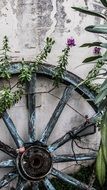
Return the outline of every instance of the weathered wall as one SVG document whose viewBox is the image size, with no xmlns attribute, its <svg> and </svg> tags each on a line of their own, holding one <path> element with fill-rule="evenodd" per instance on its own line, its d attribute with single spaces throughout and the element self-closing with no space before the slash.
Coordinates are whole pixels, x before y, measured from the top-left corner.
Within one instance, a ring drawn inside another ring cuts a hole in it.
<svg viewBox="0 0 107 190">
<path fill-rule="evenodd" d="M 2 40 L 4 35 L 8 36 L 11 48 L 11 53 L 13 60 L 20 60 L 23 56 L 27 60 L 34 60 L 35 57 L 40 51 L 43 48 L 44 42 L 47 36 L 53 37 L 55 39 L 56 43 L 53 48 L 51 55 L 49 55 L 47 62 L 50 64 L 56 65 L 58 60 L 57 56 L 61 53 L 61 50 L 65 47 L 66 39 L 70 37 L 74 37 L 76 42 L 76 46 L 71 49 L 71 54 L 69 58 L 69 62 L 68 69 L 69 70 L 84 78 L 91 66 L 82 66 L 76 69 L 79 64 L 81 64 L 82 60 L 94 51 L 91 49 L 83 49 L 78 47 L 83 43 L 88 42 L 92 42 L 93 40 L 97 40 L 97 36 L 93 34 L 93 35 L 84 31 L 84 27 L 90 24 L 99 23 L 100 19 L 84 15 L 80 13 L 76 12 L 71 9 L 71 6 L 87 6 L 92 9 L 97 10 L 103 9 L 102 8 L 99 3 L 95 0 L 45 0 L 0 0 L 0 45 L 2 48 Z M 37 106 L 41 104 L 41 107 L 37 109 L 36 116 L 37 121 L 35 125 L 37 129 L 37 136 L 39 137 L 42 130 L 46 125 L 53 111 L 55 106 L 58 101 L 55 97 L 45 94 L 39 94 L 37 98 Z M 82 118 L 77 114 L 74 115 L 73 111 L 67 106 L 61 118 L 58 122 L 54 132 L 49 142 L 53 141 L 73 127 L 78 125 L 82 122 Z M 27 130 L 25 133 L 25 127 L 27 124 L 27 114 L 25 106 L 26 106 L 24 97 L 21 102 L 11 109 L 10 114 L 18 129 L 24 139 L 27 140 Z M 84 115 L 88 112 L 91 117 L 93 113 L 91 108 L 86 104 L 86 106 L 80 96 L 74 94 L 72 99 L 68 103 L 73 106 L 77 109 Z M 7 130 L 1 121 L 2 132 L 0 135 L 2 140 L 3 140 L 9 144 L 13 145 L 13 142 L 9 135 Z M 44 80 L 41 80 L 37 86 L 37 91 L 48 90 L 52 87 L 51 85 L 51 81 L 46 81 L 44 86 Z M 90 141 L 91 146 L 95 146 L 100 142 L 96 142 L 99 138 L 98 134 L 95 134 L 93 140 L 86 138 L 85 143 L 89 143 Z M 61 149 L 59 151 L 64 153 L 68 153 L 72 152 L 70 143 L 69 143 Z M 68 163 L 64 165 L 57 164 L 59 165 L 55 166 L 60 169 L 64 169 L 72 163 Z M 0 160 L 4 159 L 5 155 L 0 153 L 1 155 Z M 57 94 L 60 98 L 61 91 L 60 89 Z M 71 172 L 71 166 L 67 171 Z M 80 151 L 76 148 L 77 153 Z M 54 93 L 56 96 L 56 91 Z M 75 170 L 75 163 L 74 168 Z"/>
<path fill-rule="evenodd" d="M 71 50 L 71 56 L 69 61 L 70 63 L 68 69 L 84 77 L 87 73 L 87 69 L 82 67 L 76 70 L 74 70 L 75 67 L 82 62 L 82 61 L 88 54 L 92 53 L 91 50 L 79 48 L 81 44 L 87 41 L 90 42 L 98 38 L 96 36 L 91 34 L 84 31 L 84 27 L 88 24 L 99 23 L 100 19 L 89 16 L 84 15 L 75 11 L 71 9 L 71 6 L 87 6 L 94 10 L 98 10 L 102 9 L 100 4 L 95 0 L 94 1 L 90 0 L 89 1 L 85 0 L 46 0 L 48 1 L 40 0 L 36 1 L 32 0 L 11 0 L 7 1 L 5 0 L 1 0 L 0 3 L 0 43 L 2 40 L 4 35 L 7 35 L 9 39 L 12 52 L 14 59 L 21 59 L 23 56 L 26 59 L 34 59 L 35 55 L 41 50 L 44 44 L 44 40 L 45 40 L 47 36 L 53 37 L 56 41 L 56 45 L 54 45 L 52 53 L 49 57 L 48 62 L 52 64 L 56 64 L 57 58 L 61 51 L 61 49 L 65 47 L 66 39 L 69 37 L 74 36 L 77 46 Z M 84 68 L 85 72 L 81 72 Z"/>
</svg>

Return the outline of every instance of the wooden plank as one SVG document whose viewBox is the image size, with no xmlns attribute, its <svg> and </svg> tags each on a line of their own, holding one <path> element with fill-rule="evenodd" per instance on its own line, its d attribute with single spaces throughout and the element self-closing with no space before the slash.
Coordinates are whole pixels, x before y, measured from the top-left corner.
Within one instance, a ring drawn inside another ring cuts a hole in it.
<svg viewBox="0 0 107 190">
<path fill-rule="evenodd" d="M 4 175 L 5 176 L 1 179 L 0 180 L 0 190 L 3 186 L 4 187 L 18 176 L 18 174 L 14 172 L 9 172 L 8 174 Z"/>
<path fill-rule="evenodd" d="M 18 148 L 21 147 L 23 147 L 23 143 L 24 145 L 23 141 L 19 135 L 15 126 L 12 120 L 7 112 L 5 111 L 2 115 L 3 120 L 6 125 L 6 126 L 8 129 L 14 141 Z"/>
<path fill-rule="evenodd" d="M 71 85 L 66 87 L 60 100 L 53 113 L 45 129 L 42 134 L 41 138 L 40 139 L 41 142 L 46 143 L 55 126 L 57 122 L 57 121 L 59 118 L 65 106 L 71 95 L 73 88 L 73 86 Z"/>
<path fill-rule="evenodd" d="M 86 125 L 83 123 L 83 124 L 76 128 L 74 128 L 70 131 L 69 131 L 64 135 L 55 141 L 50 145 L 48 146 L 48 150 L 51 152 L 55 151 L 57 149 L 63 145 L 67 142 L 72 139 L 77 139 L 75 138 L 80 137 L 85 136 L 82 134 L 85 134 L 86 137 L 86 132 L 84 133 L 82 132 L 85 131 L 87 131 L 85 130 L 93 126 L 94 128 L 95 123 L 90 123 Z M 88 129 L 88 134 L 87 135 L 89 135 L 89 131 Z M 94 133 L 95 133 L 94 129 L 93 132 Z"/>
<path fill-rule="evenodd" d="M 16 150 L 2 142 L 1 140 L 0 142 L 0 150 L 11 156 L 11 157 L 16 158 L 17 157 L 17 153 Z"/>
<path fill-rule="evenodd" d="M 45 187 L 46 187 L 47 190 L 56 190 L 48 178 L 45 178 L 43 182 Z"/>
<path fill-rule="evenodd" d="M 84 190 L 88 190 L 89 188 L 89 186 L 85 184 L 70 176 L 60 171 L 53 168 L 51 172 L 53 176 L 54 176 L 60 179 L 66 183 L 69 184 L 73 185 L 80 189 Z M 95 188 L 91 187 L 91 190 L 95 190 Z"/>
<path fill-rule="evenodd" d="M 4 160 L 6 161 L 1 161 L 0 164 L 0 168 L 8 168 L 15 167 L 16 166 L 15 161 L 16 160 Z"/>
<path fill-rule="evenodd" d="M 66 162 L 75 161 L 83 161 L 92 160 L 96 159 L 97 154 L 95 153 L 88 153 L 90 154 L 85 153 L 83 154 L 76 154 L 75 156 L 71 154 L 65 154 L 53 156 L 52 160 L 53 160 L 54 163 Z"/>
<path fill-rule="evenodd" d="M 35 125 L 34 127 L 35 121 L 35 105 L 36 107 L 35 103 L 36 105 L 35 100 L 35 95 L 36 79 L 36 75 L 35 72 L 32 76 L 31 81 L 27 82 L 26 84 L 27 100 L 28 117 L 28 130 L 29 140 L 30 142 L 34 142 L 35 140 Z"/>
</svg>

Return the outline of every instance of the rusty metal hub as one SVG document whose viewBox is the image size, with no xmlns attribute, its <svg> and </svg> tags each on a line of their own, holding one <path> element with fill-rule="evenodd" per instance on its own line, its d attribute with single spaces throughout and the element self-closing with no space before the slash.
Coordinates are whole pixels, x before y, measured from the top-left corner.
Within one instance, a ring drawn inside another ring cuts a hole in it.
<svg viewBox="0 0 107 190">
<path fill-rule="evenodd" d="M 47 150 L 46 148 L 39 146 L 33 145 L 35 146 L 29 146 L 31 147 L 27 148 L 23 154 L 19 154 L 17 158 L 17 166 L 19 171 L 21 175 L 24 179 L 33 181 L 37 181 L 43 178 L 47 175 L 51 168 L 52 164 L 52 158 L 50 154 Z"/>
</svg>

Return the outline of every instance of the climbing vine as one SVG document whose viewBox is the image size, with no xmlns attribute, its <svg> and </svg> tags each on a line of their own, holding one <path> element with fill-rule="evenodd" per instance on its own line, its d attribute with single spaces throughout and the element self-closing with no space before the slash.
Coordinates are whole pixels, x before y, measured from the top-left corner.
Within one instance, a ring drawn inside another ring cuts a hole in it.
<svg viewBox="0 0 107 190">
<path fill-rule="evenodd" d="M 50 54 L 53 46 L 55 42 L 53 39 L 48 37 L 46 40 L 46 41 L 45 45 L 43 49 L 36 57 L 34 62 L 33 63 L 29 63 L 24 60 L 24 57 L 21 62 L 21 66 L 20 73 L 18 77 L 18 82 L 12 86 L 11 81 L 12 75 L 11 77 L 10 67 L 12 60 L 11 61 L 11 56 L 9 55 L 11 50 L 9 46 L 9 44 L 7 36 L 5 36 L 3 40 L 3 47 L 1 51 L 0 64 L 0 75 L 2 82 L 3 80 L 2 85 L 0 88 L 0 116 L 2 116 L 2 113 L 7 109 L 8 109 L 16 103 L 21 99 L 24 92 L 24 87 L 26 84 L 26 83 L 30 81 L 34 72 L 37 72 L 42 64 L 45 63 L 48 56 L 48 54 Z M 70 50 L 70 47 L 75 46 L 75 42 L 73 38 L 68 38 L 67 41 L 66 47 L 62 50 L 62 54 L 60 57 L 59 55 L 58 64 L 53 71 L 53 85 L 54 87 L 58 87 L 64 75 L 64 71 L 65 71 L 68 64 L 68 58 Z"/>
</svg>

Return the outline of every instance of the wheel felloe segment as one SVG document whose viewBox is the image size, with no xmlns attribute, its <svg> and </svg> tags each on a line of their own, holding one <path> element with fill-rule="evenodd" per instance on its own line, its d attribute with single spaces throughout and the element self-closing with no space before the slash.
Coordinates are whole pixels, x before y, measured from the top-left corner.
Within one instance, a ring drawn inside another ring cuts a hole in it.
<svg viewBox="0 0 107 190">
<path fill-rule="evenodd" d="M 47 148 L 43 147 L 39 145 L 31 145 L 31 146 L 26 148 L 25 152 L 23 154 L 19 154 L 17 158 L 17 167 L 20 174 L 25 180 L 35 181 L 39 181 L 43 179 L 49 172 L 52 166 L 52 159 L 51 155 L 48 151 Z"/>
</svg>

